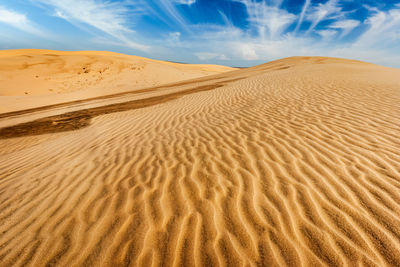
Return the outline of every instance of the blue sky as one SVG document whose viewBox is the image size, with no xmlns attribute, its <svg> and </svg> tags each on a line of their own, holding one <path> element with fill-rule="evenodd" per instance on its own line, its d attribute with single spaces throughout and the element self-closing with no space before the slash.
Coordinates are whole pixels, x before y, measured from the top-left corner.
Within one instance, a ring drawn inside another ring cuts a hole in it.
<svg viewBox="0 0 400 267">
<path fill-rule="evenodd" d="M 285 57 L 299 55 L 312 55 L 331 56 L 358 59 L 393 67 L 400 67 L 400 0 L 373 1 L 325 0 L 153 0 L 0 0 L 0 49 L 37 48 L 63 50 L 106 50 L 165 60 L 194 63 L 211 63 L 235 66 L 250 66 Z"/>
</svg>

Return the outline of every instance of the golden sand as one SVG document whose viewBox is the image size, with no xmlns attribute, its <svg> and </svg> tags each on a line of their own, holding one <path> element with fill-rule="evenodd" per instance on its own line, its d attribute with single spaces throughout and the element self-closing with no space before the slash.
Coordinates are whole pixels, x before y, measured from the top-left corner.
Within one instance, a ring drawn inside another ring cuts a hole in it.
<svg viewBox="0 0 400 267">
<path fill-rule="evenodd" d="M 349 60 L 314 57 L 293 57 L 254 67 L 138 91 L 119 93 L 49 106 L 37 105 L 28 110 L 10 109 L 8 114 L 0 115 L 0 266 L 341 266 L 400 266 L 400 70 Z"/>
<path fill-rule="evenodd" d="M 212 74 L 216 74 L 234 70 L 234 68 L 214 65 L 202 65 L 180 64 L 109 52 L 89 51 L 66 52 L 62 51 L 29 49 L 21 50 L 6 50 L 0 51 L 0 113 L 57 103 L 135 90 L 156 86 L 163 84 L 201 77 Z"/>
</svg>

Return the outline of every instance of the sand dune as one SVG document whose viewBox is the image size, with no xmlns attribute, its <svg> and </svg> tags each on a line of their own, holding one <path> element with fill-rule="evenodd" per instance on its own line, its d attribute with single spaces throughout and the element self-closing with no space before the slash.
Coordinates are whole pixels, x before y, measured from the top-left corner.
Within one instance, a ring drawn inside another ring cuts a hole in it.
<svg viewBox="0 0 400 267">
<path fill-rule="evenodd" d="M 234 69 L 228 67 L 211 65 L 194 65 L 173 63 L 109 52 L 86 51 L 72 52 L 45 50 L 23 49 L 25 50 L 6 50 L 0 51 L 0 71 L 2 75 L 0 81 L 0 96 L 32 95 L 44 95 L 85 90 L 98 91 L 109 94 L 118 91 L 129 90 L 157 85 L 229 71 Z"/>
<path fill-rule="evenodd" d="M 235 69 L 229 67 L 213 65 L 202 65 L 180 64 L 109 52 L 89 51 L 66 52 L 62 51 L 30 49 L 21 49 L 19 50 L 6 50 L 0 51 L 0 113 L 6 112 L 11 109 L 15 110 L 44 105 L 48 103 L 59 103 L 68 100 L 75 100 L 156 86 L 163 84 L 201 77 L 208 75 L 221 73 Z"/>
<path fill-rule="evenodd" d="M 0 266 L 6 266 L 327 266 L 400 266 L 400 70 L 349 60 L 314 57 L 293 57 L 250 68 L 144 90 L 87 99 L 0 114 L 0 217 Z"/>
</svg>

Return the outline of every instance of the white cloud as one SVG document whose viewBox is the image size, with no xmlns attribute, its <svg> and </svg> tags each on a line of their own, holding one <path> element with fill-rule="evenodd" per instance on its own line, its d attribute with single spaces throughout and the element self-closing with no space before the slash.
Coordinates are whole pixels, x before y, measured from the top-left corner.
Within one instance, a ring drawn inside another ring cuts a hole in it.
<svg viewBox="0 0 400 267">
<path fill-rule="evenodd" d="M 320 3 L 311 10 L 311 11 L 306 17 L 308 21 L 311 21 L 311 25 L 307 31 L 307 33 L 309 33 L 323 20 L 336 18 L 341 16 L 342 10 L 340 6 L 339 8 L 338 0 L 328 0 L 326 3 L 322 4 Z"/>
<path fill-rule="evenodd" d="M 217 58 L 217 59 L 222 60 L 229 60 L 231 59 L 224 54 L 221 55 L 220 54 Z"/>
<path fill-rule="evenodd" d="M 232 23 L 226 15 L 226 14 L 219 10 L 218 11 L 222 18 L 225 24 L 226 25 L 232 27 L 233 27 L 233 24 Z"/>
<path fill-rule="evenodd" d="M 121 41 L 126 45 L 138 50 L 147 51 L 149 47 L 135 42 L 126 37 L 126 34 L 134 32 L 127 26 L 127 15 L 128 11 L 132 12 L 120 3 L 114 3 L 102 0 L 65 0 L 61 1 L 57 0 L 35 0 L 35 1 L 54 8 L 55 15 L 74 24 L 81 23 L 89 25 Z"/>
<path fill-rule="evenodd" d="M 248 21 L 257 29 L 259 34 L 261 38 L 266 38 L 267 36 L 272 39 L 280 35 L 292 23 L 296 20 L 297 16 L 288 12 L 287 10 L 281 9 L 275 5 L 269 5 L 265 2 L 256 2 L 249 0 L 237 0 L 245 5 L 248 15 Z"/>
<path fill-rule="evenodd" d="M 225 60 L 229 60 L 229 59 L 226 55 L 217 53 L 205 52 L 198 52 L 194 55 L 199 59 L 203 61 L 212 60 L 210 59 Z"/>
<path fill-rule="evenodd" d="M 179 47 L 181 46 L 181 32 L 171 32 L 166 34 L 165 34 L 161 44 L 162 46 Z"/>
<path fill-rule="evenodd" d="M 177 9 L 174 4 L 176 4 L 176 2 L 171 2 L 171 0 L 158 0 L 157 2 L 159 6 L 168 17 L 169 19 L 174 21 L 177 25 L 185 31 L 190 33 L 190 30 L 188 26 L 187 27 L 188 23 L 186 20 Z M 189 1 L 182 1 L 185 2 L 191 2 Z"/>
<path fill-rule="evenodd" d="M 169 33 L 169 39 L 174 42 L 179 42 L 180 40 L 181 33 L 179 32 L 173 32 Z"/>
<path fill-rule="evenodd" d="M 43 35 L 43 33 L 35 27 L 34 27 L 32 22 L 27 18 L 25 14 L 19 13 L 5 8 L 1 6 L 0 7 L 0 23 L 4 23 L 21 30 L 27 32 L 38 35 Z"/>
<path fill-rule="evenodd" d="M 121 0 L 116 2 L 108 0 L 30 0 L 46 8 L 51 13 L 93 34 L 87 44 L 87 48 L 94 44 L 94 48 L 122 48 L 124 52 L 129 52 L 131 47 L 144 51 L 150 51 L 146 43 L 139 35 L 145 29 L 135 29 L 133 21 L 146 15 L 168 26 L 168 30 L 151 39 L 151 51 L 154 58 L 191 62 L 210 62 L 219 63 L 223 61 L 232 65 L 249 65 L 294 55 L 321 55 L 353 58 L 392 65 L 400 56 L 398 49 L 400 41 L 400 4 L 394 5 L 393 10 L 381 11 L 376 7 L 362 6 L 368 10 L 369 18 L 364 21 L 350 19 L 350 11 L 344 11 L 341 6 L 345 0 L 326 0 L 320 1 L 302 0 L 303 5 L 298 14 L 293 14 L 282 6 L 283 0 L 229 0 L 241 3 L 248 23 L 247 27 L 237 28 L 227 10 L 216 10 L 215 14 L 221 16 L 222 24 L 206 23 L 191 24 L 191 19 L 179 5 L 193 5 L 196 0 L 160 0 L 156 1 L 138 0 Z M 0 7 L 0 22 L 4 23 L 28 32 L 32 32 L 33 25 L 26 15 Z M 344 42 L 338 39 L 357 31 L 365 29 L 357 40 Z M 307 29 L 303 30 L 307 23 Z"/>
<path fill-rule="evenodd" d="M 342 30 L 342 32 L 341 37 L 345 36 L 349 33 L 355 28 L 360 25 L 360 22 L 358 20 L 354 20 L 348 19 L 349 20 L 345 20 L 337 21 L 330 25 L 329 28 L 338 29 Z"/>
<path fill-rule="evenodd" d="M 297 32 L 301 25 L 303 21 L 307 10 L 311 2 L 311 0 L 305 0 L 305 2 L 302 9 L 298 22 L 294 31 Z"/>
<path fill-rule="evenodd" d="M 339 48 L 327 52 L 326 55 L 344 58 L 348 58 L 355 59 L 382 65 L 396 67 L 400 67 L 399 63 L 400 61 L 400 55 L 395 53 L 394 51 L 382 50 L 371 48 L 366 47 L 361 49 L 354 46 Z"/>
<path fill-rule="evenodd" d="M 391 42 L 392 46 L 400 36 L 400 9 L 395 9 L 385 12 L 370 10 L 371 14 L 370 18 L 363 22 L 346 18 L 349 12 L 342 11 L 339 0 L 328 0 L 323 4 L 312 4 L 312 0 L 305 0 L 301 13 L 296 15 L 280 8 L 281 0 L 272 1 L 232 0 L 242 3 L 248 15 L 247 19 L 249 23 L 249 28 L 237 28 L 224 13 L 219 12 L 223 19 L 223 25 L 211 24 L 191 24 L 177 7 L 177 2 L 173 0 L 160 0 L 154 3 L 142 1 L 144 8 L 152 9 L 152 15 L 162 17 L 164 22 L 174 28 L 170 33 L 163 35 L 152 43 L 154 48 L 152 54 L 158 58 L 169 58 L 174 55 L 173 60 L 192 62 L 219 62 L 223 60 L 232 65 L 241 65 L 254 64 L 285 57 L 297 55 L 304 56 L 322 55 L 353 58 L 380 63 L 385 62 L 392 65 L 396 57 L 390 57 L 394 52 L 390 50 L 380 51 L 380 43 L 385 42 Z M 348 34 L 362 23 L 369 27 L 356 43 L 346 43 L 338 42 L 336 37 L 342 37 Z M 306 32 L 296 33 L 304 21 L 309 21 L 311 25 Z M 295 24 L 296 28 L 292 32 L 286 32 L 290 25 Z M 317 38 L 313 35 L 308 35 L 311 30 L 323 38 Z M 327 26 L 317 27 L 323 21 L 328 21 Z M 124 29 L 117 28 L 117 32 L 126 33 Z M 125 19 L 119 25 L 126 27 Z M 62 16 L 68 15 L 63 11 Z M 374 56 L 380 58 L 374 60 Z"/>
<path fill-rule="evenodd" d="M 217 28 L 212 32 L 208 31 L 207 33 L 201 35 L 196 39 L 190 42 L 183 43 L 182 48 L 187 48 L 191 50 L 203 49 L 201 54 L 197 53 L 195 57 L 205 60 L 209 60 L 218 59 L 219 54 L 229 58 L 230 62 L 239 62 L 234 64 L 239 65 L 247 61 L 265 61 L 287 56 L 299 54 L 304 52 L 304 48 L 311 48 L 313 44 L 312 40 L 307 38 L 295 37 L 289 34 L 274 40 L 258 38 L 253 37 L 244 31 L 234 28 L 230 30 L 222 28 Z"/>
<path fill-rule="evenodd" d="M 372 14 L 364 23 L 368 25 L 368 29 L 364 32 L 354 44 L 354 46 L 361 48 L 364 47 L 374 47 L 378 46 L 383 49 L 387 45 L 394 45 L 398 47 L 400 32 L 400 8 L 390 10 L 386 11 L 377 11 Z"/>
<path fill-rule="evenodd" d="M 173 0 L 174 2 L 178 4 L 189 5 L 189 6 L 195 3 L 196 3 L 197 0 Z"/>
<path fill-rule="evenodd" d="M 259 60 L 260 58 L 256 51 L 257 50 L 256 45 L 256 44 L 249 42 L 235 42 L 237 43 L 232 43 L 231 46 L 236 55 L 238 55 L 240 59 L 247 60 Z"/>
<path fill-rule="evenodd" d="M 361 6 L 365 7 L 364 8 L 371 12 L 379 12 L 379 9 L 377 7 L 373 7 L 369 5 L 365 4 Z"/>
<path fill-rule="evenodd" d="M 324 41 L 328 41 L 332 39 L 332 38 L 338 34 L 338 31 L 334 30 L 321 30 L 316 32 L 322 37 Z"/>
</svg>

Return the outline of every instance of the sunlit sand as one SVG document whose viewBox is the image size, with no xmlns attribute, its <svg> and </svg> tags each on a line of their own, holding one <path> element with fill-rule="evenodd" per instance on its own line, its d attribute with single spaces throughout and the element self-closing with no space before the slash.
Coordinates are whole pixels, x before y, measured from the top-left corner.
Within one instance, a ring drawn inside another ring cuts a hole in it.
<svg viewBox="0 0 400 267">
<path fill-rule="evenodd" d="M 275 266 L 398 266 L 400 259 L 400 70 L 357 61 L 319 57 L 292 57 L 245 69 L 177 64 L 104 52 L 66 52 L 21 50 L 0 53 L 0 73 L 8 76 L 0 80 L 1 105 L 0 126 L 0 266 Z"/>
</svg>

